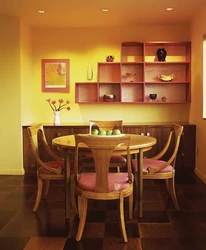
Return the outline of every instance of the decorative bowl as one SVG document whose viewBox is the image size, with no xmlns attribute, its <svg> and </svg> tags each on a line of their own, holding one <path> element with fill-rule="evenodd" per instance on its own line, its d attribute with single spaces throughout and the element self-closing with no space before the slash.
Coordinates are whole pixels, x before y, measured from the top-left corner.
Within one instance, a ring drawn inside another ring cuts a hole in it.
<svg viewBox="0 0 206 250">
<path fill-rule="evenodd" d="M 161 79 L 161 80 L 166 82 L 171 81 L 175 78 L 175 74 L 171 74 L 169 75 L 159 75 L 158 78 Z"/>
<path fill-rule="evenodd" d="M 106 102 L 114 102 L 116 98 L 117 97 L 113 94 L 106 94 L 103 96 L 103 100 Z"/>
<path fill-rule="evenodd" d="M 151 93 L 153 94 L 149 94 L 151 100 L 156 100 L 157 96 L 157 94 L 155 93 Z"/>
</svg>

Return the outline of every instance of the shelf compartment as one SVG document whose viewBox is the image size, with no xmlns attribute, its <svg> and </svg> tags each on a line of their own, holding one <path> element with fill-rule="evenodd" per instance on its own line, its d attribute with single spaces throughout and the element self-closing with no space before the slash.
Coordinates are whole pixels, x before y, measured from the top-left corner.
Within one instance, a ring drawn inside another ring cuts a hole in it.
<svg viewBox="0 0 206 250">
<path fill-rule="evenodd" d="M 183 103 L 190 102 L 190 98 L 189 83 L 178 83 L 174 84 L 170 82 L 167 82 L 163 83 L 146 83 L 145 86 L 145 102 L 152 103 Z M 157 94 L 157 98 L 155 101 L 151 101 L 149 95 L 155 93 Z M 162 97 L 167 97 L 166 102 L 164 102 L 162 101 Z"/>
<path fill-rule="evenodd" d="M 140 82 L 144 81 L 144 64 L 142 63 L 122 63 L 122 82 Z M 132 77 L 128 76 L 127 73 L 135 73 L 136 75 Z"/>
<path fill-rule="evenodd" d="M 127 103 L 141 103 L 143 102 L 144 90 L 143 92 L 144 84 L 142 83 L 123 83 L 122 86 L 122 102 Z"/>
<path fill-rule="evenodd" d="M 120 63 L 116 63 L 110 62 L 112 63 L 98 63 L 98 81 L 101 82 L 121 82 L 121 65 Z"/>
<path fill-rule="evenodd" d="M 145 63 L 145 82 L 157 82 L 162 81 L 157 77 L 162 74 L 165 75 L 175 74 L 175 78 L 171 81 L 174 83 L 175 82 L 185 82 L 190 80 L 190 64 L 188 63 L 166 63 L 163 62 L 159 63 Z"/>
<path fill-rule="evenodd" d="M 102 102 L 106 103 L 110 103 L 112 102 L 106 102 L 103 100 L 103 96 L 106 94 L 114 94 L 116 97 L 115 101 L 113 102 L 112 103 L 120 102 L 121 100 L 121 84 L 119 83 L 99 83 L 99 101 Z"/>
<path fill-rule="evenodd" d="M 189 42 L 147 42 L 149 43 L 145 43 L 145 59 L 144 57 L 145 62 L 153 62 L 158 61 L 158 59 L 156 55 L 157 50 L 160 48 L 164 48 L 167 52 L 167 53 L 165 61 L 168 62 L 189 62 L 190 60 L 190 51 L 191 43 Z"/>
<path fill-rule="evenodd" d="M 75 102 L 78 103 L 85 103 L 98 102 L 98 90 L 97 83 L 95 82 L 78 82 L 80 83 L 75 83 Z"/>
<path fill-rule="evenodd" d="M 144 61 L 143 48 L 143 43 L 135 42 L 124 42 L 126 43 L 122 43 L 121 54 L 121 61 L 124 62 L 142 62 Z"/>
</svg>

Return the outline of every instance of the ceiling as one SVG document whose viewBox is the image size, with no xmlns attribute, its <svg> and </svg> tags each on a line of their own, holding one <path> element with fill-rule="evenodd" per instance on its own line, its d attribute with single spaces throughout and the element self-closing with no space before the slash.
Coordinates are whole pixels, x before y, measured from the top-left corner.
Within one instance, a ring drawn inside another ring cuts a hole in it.
<svg viewBox="0 0 206 250">
<path fill-rule="evenodd" d="M 144 25 L 183 25 L 188 24 L 205 2 L 205 0 L 88 0 L 11 0 L 0 0 L 0 13 L 20 18 L 26 21 L 30 26 L 47 27 L 116 27 Z M 40 14 L 36 12 L 40 9 L 46 10 L 46 14 Z M 175 9 L 169 12 L 164 9 L 167 7 L 172 7 Z M 101 12 L 101 8 L 108 8 L 110 12 Z"/>
</svg>

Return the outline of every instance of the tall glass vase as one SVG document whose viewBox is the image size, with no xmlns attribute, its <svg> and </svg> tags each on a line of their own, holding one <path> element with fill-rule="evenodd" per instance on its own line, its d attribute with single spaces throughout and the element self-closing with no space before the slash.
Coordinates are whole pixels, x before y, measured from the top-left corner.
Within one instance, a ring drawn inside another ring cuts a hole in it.
<svg viewBox="0 0 206 250">
<path fill-rule="evenodd" d="M 57 111 L 54 111 L 54 125 L 60 125 L 60 118 L 59 113 L 61 112 Z"/>
<path fill-rule="evenodd" d="M 93 70 L 91 64 L 88 64 L 87 73 L 87 78 L 88 80 L 92 80 L 93 78 Z"/>
</svg>

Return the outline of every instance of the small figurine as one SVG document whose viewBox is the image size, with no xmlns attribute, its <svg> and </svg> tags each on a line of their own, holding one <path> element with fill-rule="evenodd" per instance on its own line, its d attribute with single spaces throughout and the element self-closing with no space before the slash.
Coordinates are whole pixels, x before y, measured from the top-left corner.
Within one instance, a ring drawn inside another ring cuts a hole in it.
<svg viewBox="0 0 206 250">
<path fill-rule="evenodd" d="M 167 98 L 164 96 L 160 99 L 162 99 L 162 102 L 166 102 Z"/>
<path fill-rule="evenodd" d="M 137 74 L 135 73 L 127 72 L 126 75 L 130 77 L 130 82 L 133 82 L 134 80 L 134 76 Z"/>
</svg>

